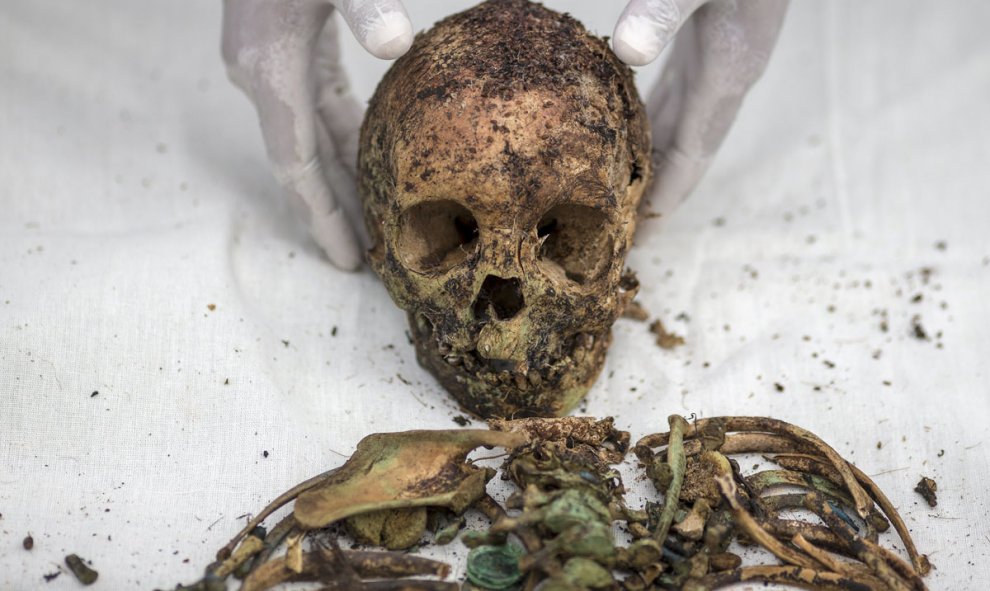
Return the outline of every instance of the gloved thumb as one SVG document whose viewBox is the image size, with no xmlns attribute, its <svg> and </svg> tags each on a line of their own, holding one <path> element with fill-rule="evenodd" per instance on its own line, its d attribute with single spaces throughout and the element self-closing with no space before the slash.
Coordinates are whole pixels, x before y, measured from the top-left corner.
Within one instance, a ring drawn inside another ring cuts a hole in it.
<svg viewBox="0 0 990 591">
<path fill-rule="evenodd" d="M 624 63 L 635 66 L 645 65 L 656 59 L 673 38 L 683 24 L 705 0 L 630 0 L 617 23 L 612 40 L 613 50 Z"/>
<path fill-rule="evenodd" d="M 371 54 L 381 59 L 395 59 L 407 52 L 413 41 L 413 28 L 402 2 L 398 0 L 331 0 L 332 4 L 340 11 L 343 18 L 360 44 Z"/>
</svg>

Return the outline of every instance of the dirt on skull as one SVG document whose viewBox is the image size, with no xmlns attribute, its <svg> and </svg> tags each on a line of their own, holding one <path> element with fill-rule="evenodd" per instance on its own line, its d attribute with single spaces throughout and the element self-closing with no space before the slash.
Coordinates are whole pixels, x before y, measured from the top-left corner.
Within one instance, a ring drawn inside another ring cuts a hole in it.
<svg viewBox="0 0 990 591">
<path fill-rule="evenodd" d="M 611 337 L 610 327 L 634 294 L 622 280 L 625 255 L 632 242 L 636 209 L 651 175 L 649 127 L 629 69 L 616 58 L 605 41 L 590 34 L 574 19 L 525 0 L 492 0 L 446 19 L 417 37 L 412 47 L 385 75 L 370 103 L 360 138 L 359 182 L 366 222 L 374 243 L 369 258 L 397 305 L 407 311 L 419 360 L 468 411 L 487 417 L 558 415 L 567 412 L 585 395 L 601 370 Z"/>
</svg>

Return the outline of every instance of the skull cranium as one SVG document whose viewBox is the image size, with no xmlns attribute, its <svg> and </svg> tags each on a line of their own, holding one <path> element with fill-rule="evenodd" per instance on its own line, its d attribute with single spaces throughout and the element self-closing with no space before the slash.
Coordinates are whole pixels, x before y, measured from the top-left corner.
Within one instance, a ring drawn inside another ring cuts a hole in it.
<svg viewBox="0 0 990 591">
<path fill-rule="evenodd" d="M 563 414 L 582 398 L 600 373 L 611 337 L 610 328 L 634 290 L 622 280 L 625 254 L 632 243 L 636 209 L 650 176 L 649 127 L 629 69 L 618 61 L 604 41 L 589 34 L 576 20 L 524 0 L 492 0 L 446 19 L 418 37 L 410 51 L 393 65 L 375 92 L 362 129 L 359 162 L 359 184 L 367 224 L 374 243 L 369 259 L 397 304 L 408 313 L 419 361 L 470 411 L 483 416 L 526 416 Z"/>
</svg>

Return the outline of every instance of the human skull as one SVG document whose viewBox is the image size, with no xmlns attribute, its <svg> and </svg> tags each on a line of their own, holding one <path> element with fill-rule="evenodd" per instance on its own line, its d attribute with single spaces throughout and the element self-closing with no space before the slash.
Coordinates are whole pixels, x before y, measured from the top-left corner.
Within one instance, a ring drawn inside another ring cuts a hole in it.
<svg viewBox="0 0 990 591">
<path fill-rule="evenodd" d="M 373 245 L 368 258 L 398 306 L 407 312 L 419 362 L 468 410 L 483 417 L 542 416 L 564 414 L 584 396 L 600 373 L 611 338 L 610 328 L 636 289 L 624 270 L 624 257 L 632 242 L 636 209 L 651 175 L 648 122 L 629 69 L 616 58 L 603 39 L 592 36 L 574 19 L 525 0 L 491 0 L 447 18 L 417 37 L 410 51 L 393 65 L 379 85 L 369 105 L 360 138 L 359 188 Z"/>
</svg>

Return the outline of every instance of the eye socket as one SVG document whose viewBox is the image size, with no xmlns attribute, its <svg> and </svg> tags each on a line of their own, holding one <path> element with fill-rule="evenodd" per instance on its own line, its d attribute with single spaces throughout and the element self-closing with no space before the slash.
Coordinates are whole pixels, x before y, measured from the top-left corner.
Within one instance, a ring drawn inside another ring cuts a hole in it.
<svg viewBox="0 0 990 591">
<path fill-rule="evenodd" d="M 569 280 L 578 284 L 584 284 L 600 277 L 608 268 L 612 252 L 612 241 L 607 231 L 608 219 L 604 213 L 591 207 L 574 204 L 562 204 L 554 207 L 544 215 L 537 226 L 537 235 L 542 241 L 538 255 L 543 261 L 551 263 Z"/>
<path fill-rule="evenodd" d="M 474 216 L 463 206 L 451 200 L 440 200 L 417 203 L 401 213 L 397 243 L 398 255 L 403 264 L 417 271 L 423 272 L 447 270 L 467 259 L 477 246 L 479 230 Z"/>
</svg>

